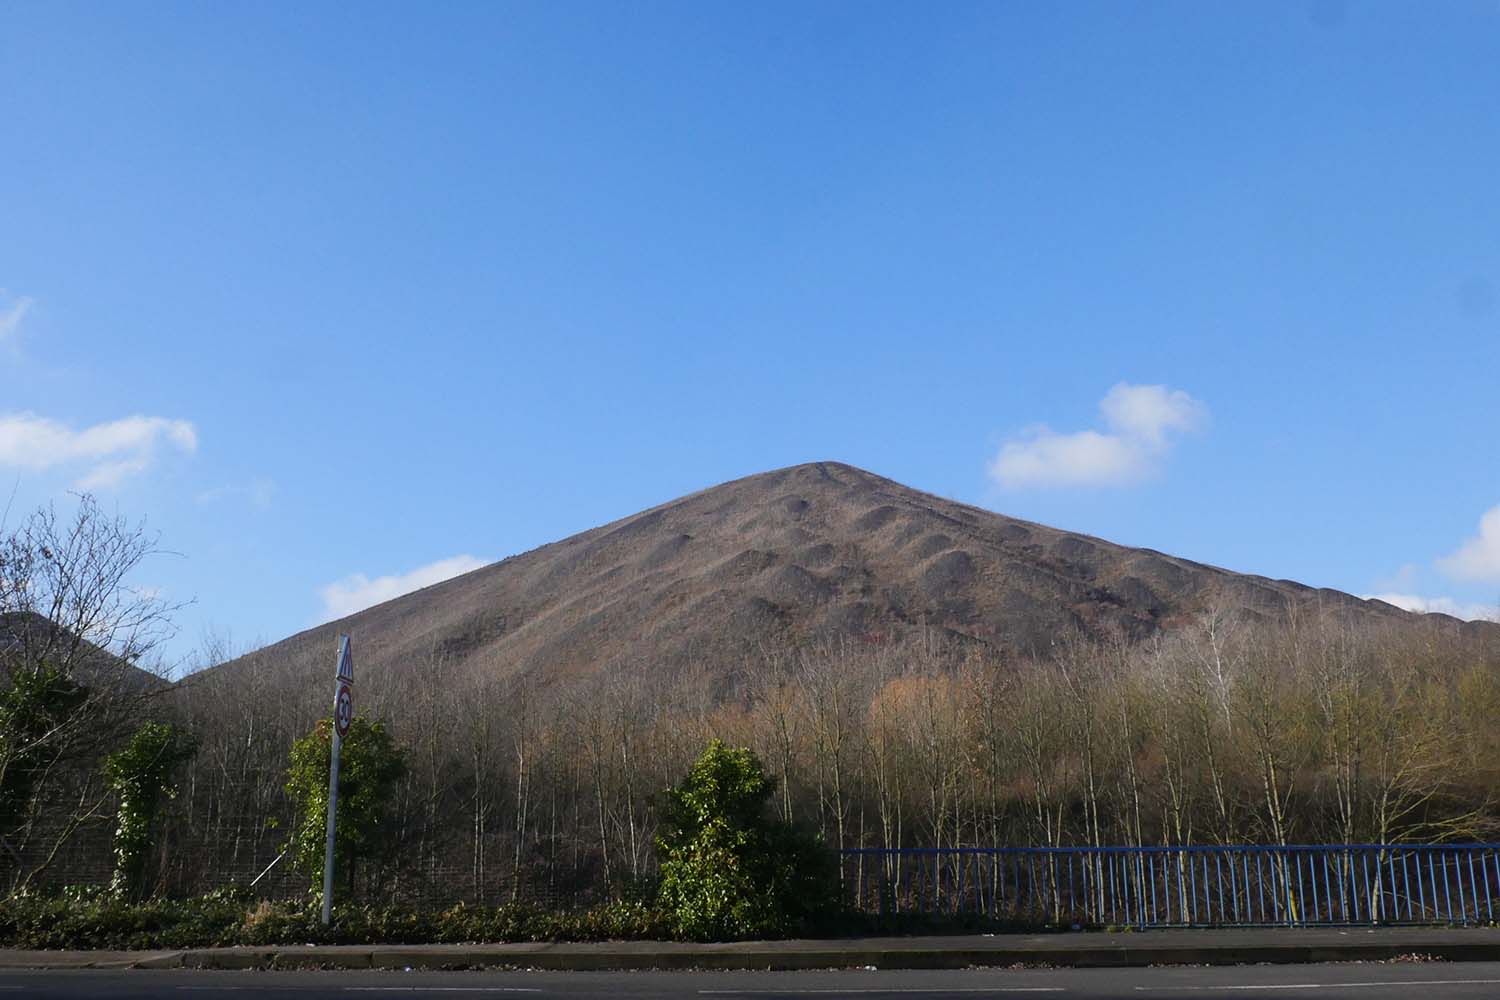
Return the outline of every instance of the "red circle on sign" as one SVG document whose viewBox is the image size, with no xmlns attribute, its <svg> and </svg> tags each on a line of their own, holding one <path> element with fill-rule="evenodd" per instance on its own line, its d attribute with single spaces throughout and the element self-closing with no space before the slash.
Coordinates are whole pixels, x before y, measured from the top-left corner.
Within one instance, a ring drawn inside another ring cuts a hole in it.
<svg viewBox="0 0 1500 1000">
<path fill-rule="evenodd" d="M 352 697 L 351 688 L 346 684 L 342 684 L 339 689 L 336 698 L 334 717 L 335 727 L 338 735 L 341 739 L 347 735 L 352 718 Z"/>
</svg>

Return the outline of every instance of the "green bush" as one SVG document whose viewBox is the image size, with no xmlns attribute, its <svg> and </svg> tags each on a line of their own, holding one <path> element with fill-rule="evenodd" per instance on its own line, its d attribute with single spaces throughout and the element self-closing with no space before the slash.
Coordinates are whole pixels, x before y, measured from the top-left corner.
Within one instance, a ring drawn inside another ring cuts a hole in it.
<svg viewBox="0 0 1500 1000">
<path fill-rule="evenodd" d="M 714 739 L 680 785 L 665 794 L 657 846 L 662 858 L 659 903 L 672 917 L 678 934 L 693 939 L 725 939 L 787 935 L 804 931 L 839 908 L 837 858 L 815 835 L 770 818 L 766 806 L 775 786 L 754 753 L 746 748 L 731 748 Z"/>
<path fill-rule="evenodd" d="M 136 731 L 124 747 L 106 757 L 103 772 L 109 785 L 118 795 L 117 826 L 115 836 L 115 871 L 110 887 L 111 891 L 131 899 L 140 899 L 147 890 L 147 865 L 163 800 L 176 797 L 174 772 L 197 752 L 195 742 L 168 723 L 147 722 Z"/>
<path fill-rule="evenodd" d="M 0 686 L 0 837 L 10 833 L 23 819 L 54 766 L 69 753 L 69 741 L 77 738 L 77 732 L 68 723 L 90 699 L 90 690 L 76 683 L 61 670 L 46 664 L 9 672 L 5 683 Z"/>
<path fill-rule="evenodd" d="M 334 869 L 347 886 L 353 884 L 356 859 L 379 864 L 391 852 L 395 825 L 390 816 L 397 783 L 406 769 L 405 754 L 380 722 L 372 722 L 361 716 L 353 719 L 341 748 Z M 328 791 L 332 738 L 332 719 L 319 719 L 312 732 L 297 740 L 291 748 L 286 790 L 297 812 L 286 846 L 291 865 L 308 878 L 311 891 L 321 897 L 325 855 Z"/>
</svg>

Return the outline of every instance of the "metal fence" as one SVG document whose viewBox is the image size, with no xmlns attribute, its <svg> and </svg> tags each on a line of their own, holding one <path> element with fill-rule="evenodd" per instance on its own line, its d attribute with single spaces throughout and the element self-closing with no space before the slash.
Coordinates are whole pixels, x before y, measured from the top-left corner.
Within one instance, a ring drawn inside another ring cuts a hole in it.
<svg viewBox="0 0 1500 1000">
<path fill-rule="evenodd" d="M 1500 898 L 1500 843 L 1451 845 L 1387 845 L 1077 848 L 852 849 L 841 852 L 845 879 L 858 909 L 870 913 L 981 917 L 1020 924 L 1139 927 L 1400 924 L 1491 924 Z"/>
</svg>

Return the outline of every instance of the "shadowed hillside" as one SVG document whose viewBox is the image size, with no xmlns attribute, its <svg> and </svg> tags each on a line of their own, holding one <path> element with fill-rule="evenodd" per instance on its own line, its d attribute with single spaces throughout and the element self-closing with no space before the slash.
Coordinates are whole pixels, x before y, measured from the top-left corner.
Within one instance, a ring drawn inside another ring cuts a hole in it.
<svg viewBox="0 0 1500 1000">
<path fill-rule="evenodd" d="M 49 665 L 61 668 L 79 682 L 119 693 L 136 694 L 164 689 L 169 684 L 160 674 L 143 669 L 115 655 L 35 612 L 0 612 L 0 678 L 7 677 L 11 670 Z"/>
<path fill-rule="evenodd" d="M 1140 638 L 1188 618 L 1213 603 L 1273 618 L 1298 609 L 1396 622 L 1417 617 L 1389 605 L 1289 582 L 1250 576 L 1026 522 L 926 494 L 845 464 L 815 463 L 760 474 L 707 489 L 293 636 L 218 669 L 234 671 L 250 659 L 290 680 L 313 681 L 331 672 L 335 634 L 353 634 L 361 676 L 378 684 L 389 671 L 413 670 L 436 659 L 503 677 L 525 674 L 544 684 L 646 670 L 661 678 L 688 667 L 726 675 L 746 662 L 832 636 L 878 645 L 925 627 L 957 644 L 977 644 L 1010 653 L 1036 652 L 1069 627 Z M 1445 619 L 1455 631 L 1490 628 Z"/>
</svg>

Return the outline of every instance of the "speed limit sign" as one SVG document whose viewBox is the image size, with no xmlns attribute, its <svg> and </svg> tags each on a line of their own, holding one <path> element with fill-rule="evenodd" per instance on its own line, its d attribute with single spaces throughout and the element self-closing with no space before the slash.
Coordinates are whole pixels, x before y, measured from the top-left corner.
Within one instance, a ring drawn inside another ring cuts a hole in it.
<svg viewBox="0 0 1500 1000">
<path fill-rule="evenodd" d="M 352 693 L 349 684 L 340 684 L 336 697 L 334 717 L 335 727 L 340 740 L 347 736 L 352 718 Z"/>
</svg>

